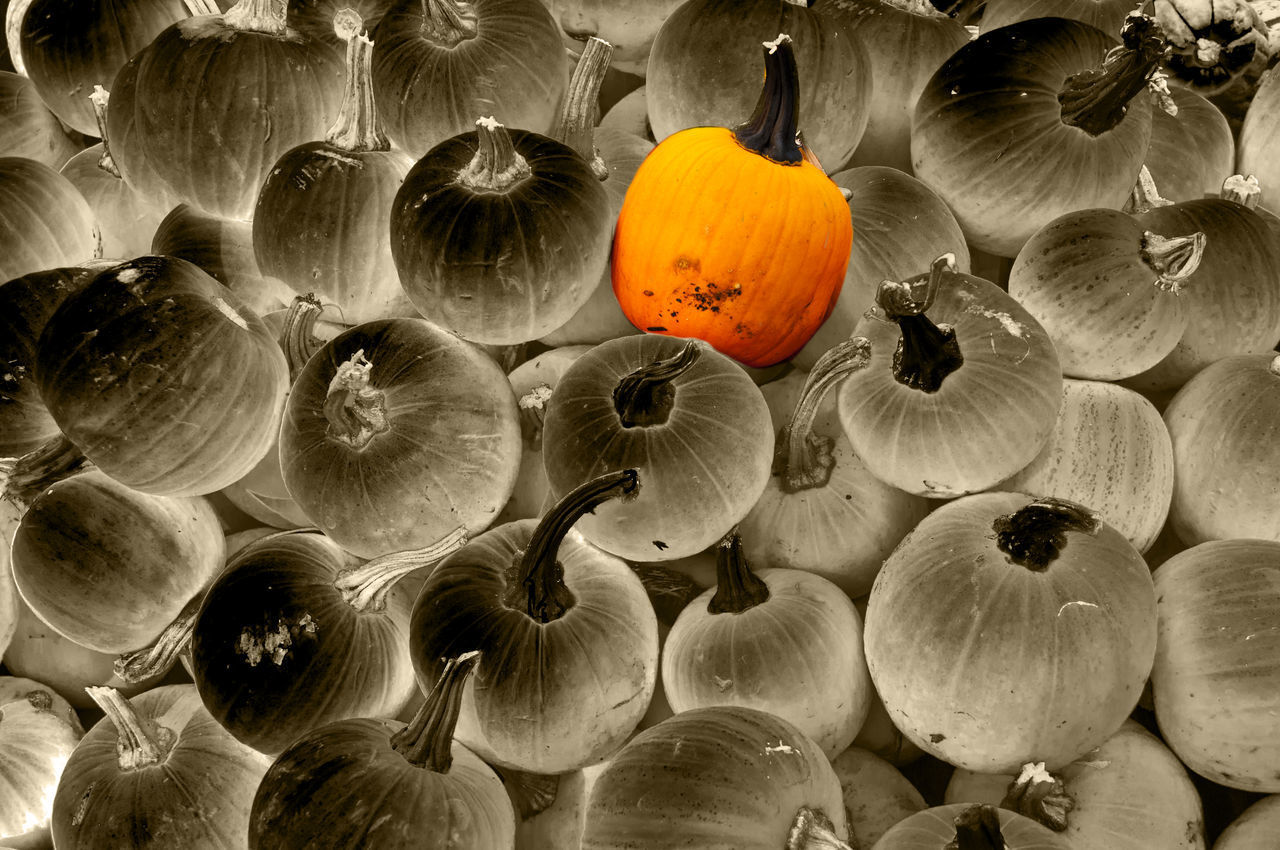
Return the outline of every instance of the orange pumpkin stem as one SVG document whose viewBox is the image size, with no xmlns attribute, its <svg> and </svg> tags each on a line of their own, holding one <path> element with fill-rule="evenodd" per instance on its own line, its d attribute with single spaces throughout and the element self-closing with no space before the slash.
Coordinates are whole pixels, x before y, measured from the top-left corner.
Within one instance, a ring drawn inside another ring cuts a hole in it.
<svg viewBox="0 0 1280 850">
<path fill-rule="evenodd" d="M 1080 532 L 1095 536 L 1101 529 L 1102 521 L 1086 507 L 1066 500 L 1046 497 L 1031 502 L 1014 513 L 997 517 L 992 526 L 999 550 L 1006 554 L 1011 562 L 1034 571 L 1043 571 L 1056 559 L 1068 542 L 1067 532 Z"/>
<path fill-rule="evenodd" d="M 827 485 L 834 467 L 833 439 L 813 433 L 813 424 L 822 402 L 830 391 L 850 375 L 867 367 L 871 357 L 870 341 L 860 336 L 841 342 L 823 354 L 809 373 L 790 420 L 780 433 L 775 456 L 774 474 L 781 476 L 784 492 L 793 493 Z"/>
<path fill-rule="evenodd" d="M 989 805 L 974 805 L 962 811 L 955 819 L 956 837 L 943 850 L 1005 850 L 1006 846 L 1002 832 L 996 807 Z"/>
<path fill-rule="evenodd" d="M 608 70 L 613 48 L 608 42 L 595 37 L 589 37 L 572 75 L 555 131 L 552 137 L 577 151 L 591 166 L 593 172 L 599 180 L 608 179 L 609 171 L 594 145 L 594 128 L 597 122 L 599 93 Z"/>
<path fill-rule="evenodd" d="M 107 118 L 106 114 L 109 98 L 109 92 L 100 85 L 94 85 L 94 91 L 89 96 L 93 107 L 102 145 L 102 152 L 98 162 L 99 167 L 114 177 L 121 177 L 120 171 L 116 165 L 110 151 L 107 127 Z"/>
<path fill-rule="evenodd" d="M 579 486 L 564 497 L 539 521 L 526 548 L 515 565 L 515 577 L 508 584 L 504 602 L 509 608 L 523 611 L 536 621 L 545 624 L 562 617 L 574 604 L 573 595 L 563 580 L 563 569 L 557 558 L 561 542 L 578 520 L 604 502 L 615 498 L 627 500 L 635 497 L 639 489 L 638 473 L 634 468 L 602 475 Z"/>
<path fill-rule="evenodd" d="M 171 623 L 164 629 L 151 646 L 119 655 L 113 665 L 114 674 L 127 684 L 138 684 L 162 676 L 172 668 L 180 655 L 189 645 L 195 627 L 196 619 L 207 588 L 191 597 Z"/>
<path fill-rule="evenodd" d="M 796 138 L 799 114 L 799 84 L 797 67 L 790 37 L 781 33 L 774 42 L 764 42 L 765 77 L 764 84 L 753 115 L 744 123 L 733 129 L 733 137 L 745 148 L 779 164 L 798 165 L 805 159 Z"/>
<path fill-rule="evenodd" d="M 1069 77 L 1058 97 L 1063 122 L 1081 129 L 1093 136 L 1102 135 L 1117 126 L 1126 115 L 1129 102 L 1147 86 L 1149 80 L 1169 51 L 1169 45 L 1155 20 L 1142 14 L 1130 14 L 1121 32 L 1122 45 L 1109 52 L 1099 67 L 1085 70 Z"/>
<path fill-rule="evenodd" d="M 360 32 L 363 22 L 358 13 L 345 7 L 334 16 L 334 28 L 346 39 L 346 83 L 342 102 L 337 119 L 326 135 L 326 144 L 341 151 L 353 152 L 389 151 L 392 147 L 383 129 L 375 104 L 372 80 L 372 60 L 373 42 Z"/>
<path fill-rule="evenodd" d="M 452 745 L 466 680 L 478 663 L 480 652 L 471 651 L 447 660 L 444 669 L 423 705 L 405 728 L 393 734 L 390 740 L 392 748 L 413 765 L 436 773 L 447 774 L 452 766 Z"/>
<path fill-rule="evenodd" d="M 385 609 L 387 594 L 400 579 L 417 570 L 430 567 L 460 549 L 467 541 L 466 528 L 459 527 L 431 545 L 420 549 L 389 553 L 373 559 L 358 567 L 340 572 L 333 583 L 348 604 L 358 611 L 365 612 L 380 611 Z"/>
<path fill-rule="evenodd" d="M 157 764 L 165 758 L 176 741 L 176 735 L 169 729 L 150 722 L 140 717 L 126 698 L 114 688 L 89 686 L 84 689 L 116 728 L 118 736 L 117 751 L 118 766 L 123 771 L 135 770 Z"/>
<path fill-rule="evenodd" d="M 1011 784 L 1000 806 L 1036 820 L 1050 829 L 1060 832 L 1065 831 L 1069 825 L 1068 815 L 1075 805 L 1075 801 L 1066 793 L 1063 781 L 1047 771 L 1043 762 L 1026 764 L 1018 777 Z"/>
<path fill-rule="evenodd" d="M 953 254 L 945 254 L 935 260 L 929 274 L 903 282 L 883 280 L 877 292 L 876 303 L 887 319 L 898 323 L 902 335 L 893 358 L 892 367 L 896 381 L 912 388 L 931 393 L 940 389 L 946 377 L 962 365 L 963 361 L 954 329 L 939 327 L 924 314 L 933 304 L 946 274 L 956 273 Z"/>
<path fill-rule="evenodd" d="M 833 822 L 821 811 L 802 806 L 798 812 L 789 833 L 784 850 L 854 850 L 852 845 L 840 839 L 835 832 Z"/>
<path fill-rule="evenodd" d="M 423 21 L 420 31 L 423 38 L 443 47 L 452 47 L 465 40 L 475 37 L 477 32 L 476 18 L 471 4 L 446 0 L 423 0 Z"/>
<path fill-rule="evenodd" d="M 315 323 L 323 309 L 323 305 L 314 294 L 295 296 L 286 314 L 282 330 L 277 340 L 285 354 L 289 366 L 290 382 L 295 381 L 301 369 L 315 352 L 323 347 L 323 343 L 314 336 Z"/>
<path fill-rule="evenodd" d="M 706 608 L 710 614 L 740 614 L 767 601 L 771 595 L 767 584 L 752 571 L 744 554 L 740 535 L 736 527 L 721 540 L 717 548 L 717 588 Z"/>
<path fill-rule="evenodd" d="M 649 365 L 635 370 L 622 378 L 612 392 L 612 399 L 622 425 L 627 428 L 654 426 L 665 424 L 673 406 L 675 391 L 671 384 L 674 379 L 683 374 L 697 362 L 701 352 L 701 344 L 691 339 L 676 356 L 656 361 Z"/>
<path fill-rule="evenodd" d="M 1179 293 L 1201 264 L 1207 240 L 1206 234 L 1199 231 L 1187 236 L 1175 237 L 1164 237 L 1149 231 L 1144 231 L 1141 243 L 1140 258 L 1158 275 L 1155 284 L 1159 290 Z"/>
<path fill-rule="evenodd" d="M 58 434 L 36 449 L 16 459 L 8 458 L 0 459 L 0 496 L 20 506 L 27 505 L 46 488 L 81 471 L 89 463 L 81 450 L 62 434 Z"/>
</svg>

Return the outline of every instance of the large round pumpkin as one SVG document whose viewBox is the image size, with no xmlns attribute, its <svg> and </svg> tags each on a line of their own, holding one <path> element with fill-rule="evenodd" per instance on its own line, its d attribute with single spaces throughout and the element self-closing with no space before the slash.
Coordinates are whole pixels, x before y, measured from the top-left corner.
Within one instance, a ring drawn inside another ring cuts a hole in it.
<svg viewBox="0 0 1280 850">
<path fill-rule="evenodd" d="M 1146 563 L 1125 537 L 1086 508 L 1074 503 L 1013 493 L 974 494 L 945 504 L 923 520 L 885 562 L 868 599 L 864 645 L 871 675 L 894 723 L 922 749 L 954 765 L 982 772 L 1016 772 L 1028 761 L 1045 761 L 1052 770 L 1078 757 L 1110 737 L 1135 707 L 1156 652 L 1155 593 Z"/>
</svg>

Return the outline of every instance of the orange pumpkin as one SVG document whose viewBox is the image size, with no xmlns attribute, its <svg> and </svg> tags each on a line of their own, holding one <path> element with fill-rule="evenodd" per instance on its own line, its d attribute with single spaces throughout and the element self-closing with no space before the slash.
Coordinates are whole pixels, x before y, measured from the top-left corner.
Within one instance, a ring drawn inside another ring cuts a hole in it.
<svg viewBox="0 0 1280 850">
<path fill-rule="evenodd" d="M 765 42 L 765 83 L 753 116 L 738 128 L 696 127 L 667 136 L 643 161 L 628 189 L 615 231 L 612 272 L 613 289 L 628 321 L 648 332 L 701 339 L 744 364 L 760 368 L 778 363 L 798 352 L 829 315 L 840 292 L 852 242 L 852 219 L 841 192 L 796 140 L 799 82 L 790 38 L 782 34 L 775 42 Z"/>
</svg>

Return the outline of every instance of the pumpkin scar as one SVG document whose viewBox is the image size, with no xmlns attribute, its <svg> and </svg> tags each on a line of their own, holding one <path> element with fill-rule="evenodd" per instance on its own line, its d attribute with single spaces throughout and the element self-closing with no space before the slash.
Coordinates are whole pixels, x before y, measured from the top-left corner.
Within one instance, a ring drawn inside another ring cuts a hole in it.
<svg viewBox="0 0 1280 850">
<path fill-rule="evenodd" d="M 766 744 L 764 748 L 764 754 L 769 755 L 777 753 L 796 754 L 796 750 L 789 745 L 780 741 L 775 745 Z"/>
<path fill-rule="evenodd" d="M 274 630 L 269 631 L 264 628 L 246 627 L 241 633 L 235 647 L 236 651 L 244 657 L 251 667 L 256 667 L 264 657 L 269 657 L 274 664 L 281 667 L 299 633 L 315 634 L 317 626 L 311 615 L 307 612 L 293 626 L 287 625 L 284 619 L 279 619 Z"/>
<path fill-rule="evenodd" d="M 1099 605 L 1085 601 L 1070 601 L 1063 604 L 1057 612 L 1057 616 L 1061 616 L 1066 609 L 1072 606 L 1082 606 L 1097 609 Z"/>
</svg>

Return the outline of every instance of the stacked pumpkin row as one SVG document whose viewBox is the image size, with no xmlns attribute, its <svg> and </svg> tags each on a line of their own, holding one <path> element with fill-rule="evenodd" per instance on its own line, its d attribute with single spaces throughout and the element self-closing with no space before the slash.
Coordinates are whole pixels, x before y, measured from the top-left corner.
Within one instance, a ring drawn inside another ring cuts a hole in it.
<svg viewBox="0 0 1280 850">
<path fill-rule="evenodd" d="M 14 715 L 41 745 L 10 831 L 75 846 L 332 846 L 641 846 L 1112 847 L 1116 785 L 1143 801 L 1123 847 L 1204 847 L 1201 803 L 1183 765 L 1224 787 L 1274 794 L 1278 546 L 1272 446 L 1280 324 L 1280 242 L 1254 182 L 1229 180 L 1236 144 L 1225 117 L 1187 85 L 1230 91 L 1261 49 L 1265 24 L 1250 10 L 1198 28 L 1191 4 L 1154 4 L 1162 28 L 1093 3 L 1124 43 L 1077 21 L 1044 18 L 1000 28 L 1001 3 L 987 3 L 980 37 L 920 5 L 689 2 L 633 24 L 614 66 L 647 70 L 646 85 L 593 127 L 612 48 L 590 39 L 571 79 L 553 16 L 537 3 L 428 1 L 388 9 L 247 1 L 231 9 L 135 30 L 88 114 L 38 56 L 57 48 L 39 3 L 18 4 L 17 51 L 32 76 L 6 75 L 31 118 L 0 164 L 14 211 L 3 273 L 7 485 L 9 672 L 55 684 L 84 712 L 91 701 L 108 717 L 85 736 L 60 696 L 17 681 Z M 931 810 L 893 767 L 853 744 L 955 767 L 946 809 Z M 1239 162 L 1265 165 L 1275 150 L 1265 82 L 1246 115 Z M 66 145 L 65 125 L 104 139 L 57 173 L 27 158 L 33 138 Z M 1191 39 L 1230 36 L 1217 64 L 1167 45 L 1175 6 Z M 424 48 L 477 65 L 443 90 L 408 53 Z M 727 85 L 706 68 L 706 43 L 746 45 Z M 549 77 L 488 60 L 541 42 Z M 1147 684 L 1162 741 L 1127 720 Z M 914 26 L 951 40 L 933 56 L 902 48 Z M 1146 93 L 1157 65 L 1178 77 L 1157 111 Z M 103 60 L 62 48 L 60 73 Z M 1172 557 L 1152 575 L 1142 556 L 1159 542 Z M 911 84 L 869 103 L 870 79 Z M 653 141 L 690 125 L 736 123 L 744 125 Z M 911 57 L 911 74 L 880 74 L 888 56 Z M 711 161 L 742 164 L 735 177 L 712 179 Z M 161 766 L 193 777 L 167 786 Z"/>
</svg>

